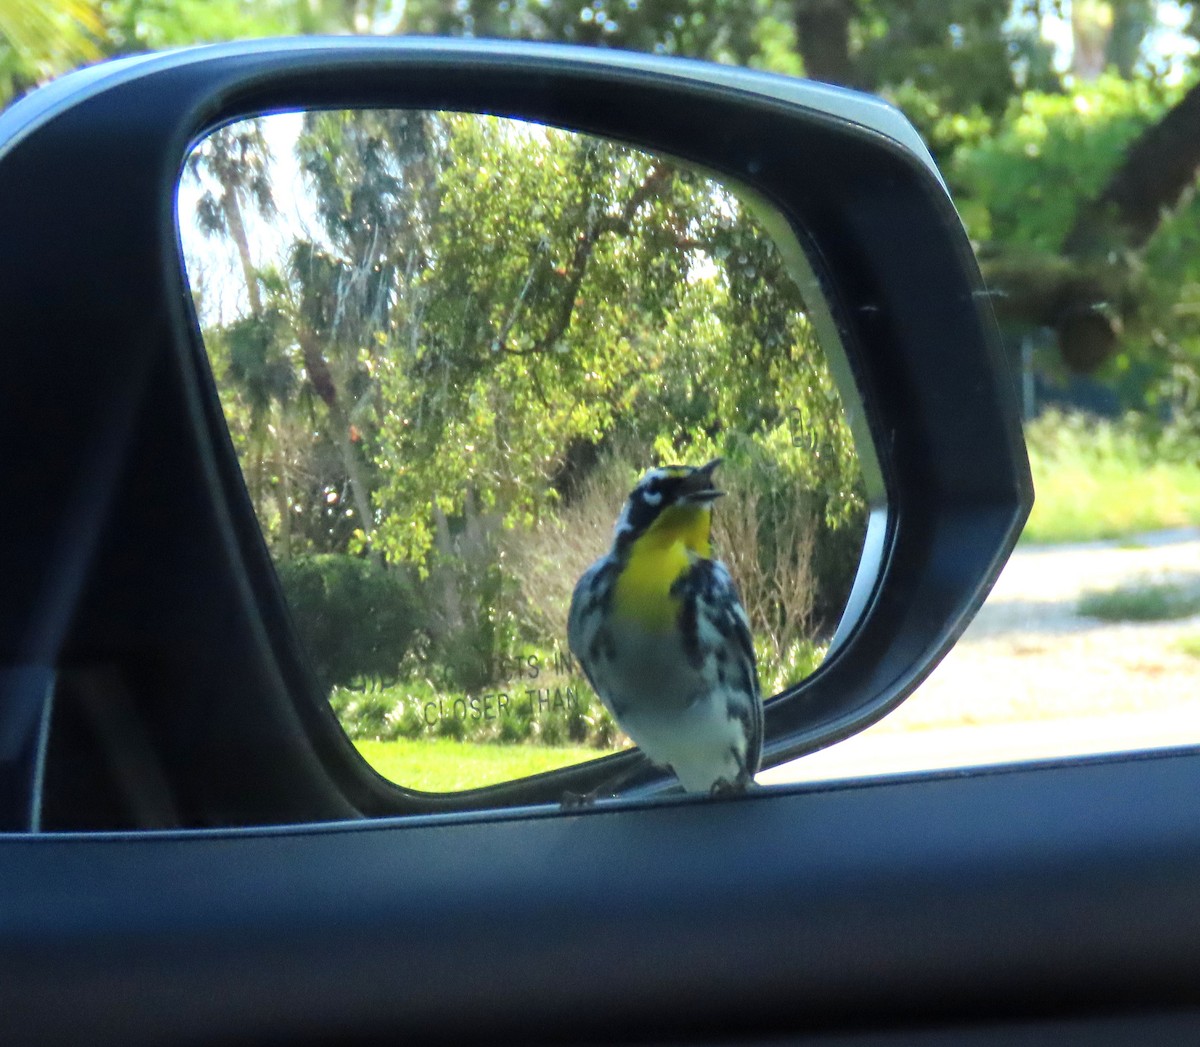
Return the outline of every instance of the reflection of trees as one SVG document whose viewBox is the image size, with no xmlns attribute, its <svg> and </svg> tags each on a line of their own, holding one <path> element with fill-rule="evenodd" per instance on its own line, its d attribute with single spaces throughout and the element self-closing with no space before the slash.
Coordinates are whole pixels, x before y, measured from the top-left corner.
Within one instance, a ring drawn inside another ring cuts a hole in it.
<svg viewBox="0 0 1200 1047">
<path fill-rule="evenodd" d="M 251 315 L 261 317 L 264 313 L 258 275 L 255 270 L 243 213 L 247 205 L 253 206 L 261 218 L 270 219 L 275 213 L 270 176 L 271 157 L 260 119 L 239 123 L 207 138 L 188 156 L 187 169 L 204 187 L 196 207 L 196 225 L 207 236 L 227 236 L 235 246 L 249 298 Z"/>
<path fill-rule="evenodd" d="M 187 159 L 187 172 L 202 189 L 196 205 L 196 226 L 205 237 L 227 239 L 235 249 L 247 297 L 249 311 L 221 332 L 227 353 L 228 376 L 238 385 L 249 418 L 245 438 L 251 449 L 247 480 L 256 505 L 262 500 L 268 472 L 276 478 L 271 487 L 276 501 L 277 547 L 284 559 L 291 553 L 291 533 L 289 448 L 290 402 L 299 380 L 288 350 L 284 319 L 275 303 L 268 308 L 263 302 L 262 277 L 255 265 L 245 218 L 247 207 L 262 220 L 271 220 L 276 214 L 271 182 L 272 158 L 260 120 L 239 123 L 207 138 Z"/>
<path fill-rule="evenodd" d="M 197 213 L 199 228 L 228 242 L 247 284 L 247 314 L 208 333 L 236 442 L 252 449 L 262 431 L 271 433 L 270 495 L 248 465 L 252 494 L 278 551 L 373 549 L 391 559 L 423 559 L 438 531 L 470 505 L 511 525 L 536 520 L 590 459 L 577 451 L 623 434 L 637 446 L 687 458 L 690 445 L 756 440 L 791 449 L 796 426 L 827 453 L 790 457 L 801 481 L 846 507 L 856 499 L 851 447 L 827 373 L 814 347 L 798 292 L 773 245 L 725 191 L 695 174 L 613 144 L 536 127 L 465 115 L 364 111 L 308 114 L 294 148 L 303 176 L 301 203 L 314 218 L 312 230 L 292 230 L 278 257 L 256 269 L 244 211 L 269 215 L 271 158 L 256 124 L 236 125 L 212 136 L 189 167 L 190 177 L 209 179 Z M 223 165 L 241 155 L 236 176 Z"/>
<path fill-rule="evenodd" d="M 375 380 L 379 357 L 389 349 L 394 309 L 407 282 L 427 264 L 431 210 L 436 208 L 436 184 L 429 169 L 428 122 L 424 115 L 399 111 L 309 114 L 296 147 L 327 242 L 295 241 L 287 270 L 297 302 L 297 333 L 307 377 L 327 412 L 327 429 L 341 458 L 363 541 L 369 542 L 375 524 L 370 494 L 373 484 L 359 446 L 377 421 Z"/>
</svg>

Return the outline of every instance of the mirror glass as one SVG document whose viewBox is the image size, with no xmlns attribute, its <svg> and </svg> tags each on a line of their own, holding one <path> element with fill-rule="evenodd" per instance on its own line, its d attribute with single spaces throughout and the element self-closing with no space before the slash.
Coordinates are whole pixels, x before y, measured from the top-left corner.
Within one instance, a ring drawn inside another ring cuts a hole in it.
<svg viewBox="0 0 1200 1047">
<path fill-rule="evenodd" d="M 596 757 L 631 743 L 589 685 L 568 644 L 567 612 L 577 580 L 614 545 L 614 528 L 634 485 L 652 467 L 723 460 L 712 475 L 712 546 L 735 580 L 747 613 L 765 699 L 803 678 L 819 664 L 840 618 L 860 558 L 866 517 L 861 470 L 834 370 L 833 327 L 798 242 L 771 208 L 683 163 L 602 139 L 521 121 L 455 112 L 356 110 L 277 114 L 227 125 L 198 143 L 185 161 L 178 193 L 178 223 L 195 308 L 245 483 L 313 669 L 348 734 L 377 771 L 406 786 L 438 793 L 480 787 Z"/>
</svg>

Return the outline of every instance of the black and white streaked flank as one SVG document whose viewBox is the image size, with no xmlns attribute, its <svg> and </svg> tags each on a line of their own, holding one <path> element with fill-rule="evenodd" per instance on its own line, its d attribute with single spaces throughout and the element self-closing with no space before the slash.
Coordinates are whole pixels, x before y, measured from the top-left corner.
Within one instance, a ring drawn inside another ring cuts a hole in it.
<svg viewBox="0 0 1200 1047">
<path fill-rule="evenodd" d="M 750 625 L 733 581 L 724 564 L 712 557 L 709 541 L 712 506 L 722 493 L 712 483 L 719 458 L 702 467 L 668 466 L 649 470 L 631 492 L 617 520 L 611 549 L 582 575 L 573 594 L 568 625 L 569 645 L 595 690 L 616 721 L 652 762 L 672 770 L 686 791 L 705 793 L 746 789 L 761 763 L 763 711 Z"/>
</svg>

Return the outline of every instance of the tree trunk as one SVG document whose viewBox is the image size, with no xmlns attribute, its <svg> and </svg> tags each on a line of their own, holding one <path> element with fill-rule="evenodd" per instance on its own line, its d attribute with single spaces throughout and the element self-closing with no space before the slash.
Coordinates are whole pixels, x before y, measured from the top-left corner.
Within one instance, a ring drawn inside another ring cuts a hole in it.
<svg viewBox="0 0 1200 1047">
<path fill-rule="evenodd" d="M 1114 242 L 1125 248 L 1137 250 L 1144 247 L 1158 227 L 1164 212 L 1176 206 L 1186 191 L 1194 186 L 1200 165 L 1200 84 L 1196 84 L 1157 124 L 1150 127 L 1133 143 L 1101 194 L 1079 210 L 1073 227 L 1064 243 L 1064 253 L 1075 255 L 1111 249 Z"/>
<path fill-rule="evenodd" d="M 328 418 L 334 441 L 351 487 L 351 497 L 363 531 L 369 540 L 373 530 L 373 518 L 370 501 L 370 493 L 352 437 L 350 421 L 328 363 L 320 350 L 316 337 L 310 330 L 301 329 L 297 334 L 309 381 L 328 408 Z"/>
<path fill-rule="evenodd" d="M 223 185 L 223 196 L 221 204 L 224 211 L 228 228 L 237 250 L 247 288 L 252 315 L 257 318 L 261 318 L 264 310 L 257 276 L 250 250 L 247 234 L 236 190 L 232 185 Z"/>
<path fill-rule="evenodd" d="M 370 491 L 363 475 L 362 466 L 351 436 L 349 419 L 340 402 L 336 400 L 329 408 L 329 422 L 335 436 L 335 442 L 351 485 L 351 495 L 355 510 L 359 517 L 361 529 L 369 540 L 373 530 L 373 517 L 370 502 Z"/>
<path fill-rule="evenodd" d="M 980 262 L 988 283 L 994 290 L 997 315 L 1023 325 L 1054 327 L 1063 361 L 1073 371 L 1088 374 L 1104 364 L 1118 349 L 1122 319 L 1136 299 L 1136 254 L 1144 249 L 1163 219 L 1195 184 L 1200 167 L 1200 87 L 1198 83 L 1157 123 L 1146 129 L 1132 144 L 1099 196 L 1082 204 L 1057 256 L 1026 257 L 1013 250 Z"/>
<path fill-rule="evenodd" d="M 275 489 L 277 509 L 280 516 L 278 559 L 282 562 L 290 559 L 292 542 L 292 515 L 290 501 L 290 476 L 287 441 L 285 436 L 286 424 L 283 414 L 285 409 L 280 404 L 277 422 L 275 446 L 277 461 L 279 481 Z"/>
<path fill-rule="evenodd" d="M 1080 81 L 1093 81 L 1104 71 L 1113 27 L 1113 5 L 1103 0 L 1073 0 L 1071 7 L 1071 22 L 1073 43 L 1072 72 Z"/>
<path fill-rule="evenodd" d="M 850 26 L 856 5 L 854 0 L 795 0 L 794 19 L 798 45 L 804 64 L 805 76 L 812 79 L 852 87 L 856 81 L 850 49 Z"/>
<path fill-rule="evenodd" d="M 1122 0 L 1113 4 L 1113 21 L 1106 51 L 1105 65 L 1115 67 L 1122 79 L 1131 80 L 1146 36 L 1156 21 L 1156 0 Z"/>
</svg>

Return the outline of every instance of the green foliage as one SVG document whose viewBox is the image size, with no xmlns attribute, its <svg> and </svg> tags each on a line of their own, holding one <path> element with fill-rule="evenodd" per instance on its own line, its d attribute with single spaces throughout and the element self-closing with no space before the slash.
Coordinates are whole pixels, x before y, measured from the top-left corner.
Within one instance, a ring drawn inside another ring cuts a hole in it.
<svg viewBox="0 0 1200 1047">
<path fill-rule="evenodd" d="M 446 117 L 430 137 L 438 151 L 437 211 L 430 210 L 428 258 L 435 259 L 411 285 L 400 289 L 393 317 L 413 352 L 388 354 L 379 360 L 378 379 L 384 411 L 379 420 L 376 462 L 383 480 L 375 495 L 381 518 L 373 541 L 389 558 L 422 560 L 434 542 L 430 508 L 455 516 L 472 496 L 483 511 L 498 513 L 507 527 L 533 522 L 554 497 L 550 486 L 572 439 L 600 440 L 632 402 L 659 327 L 683 281 L 686 255 L 674 249 L 670 228 L 688 225 L 694 189 L 688 176 L 671 176 L 650 157 L 546 129 L 533 131 L 499 121 Z"/>
<path fill-rule="evenodd" d="M 366 559 L 340 555 L 303 556 L 278 565 L 278 574 L 298 635 L 323 686 L 345 685 L 358 678 L 393 679 L 421 624 L 421 609 L 411 576 L 402 570 L 384 567 Z M 374 724 L 382 714 L 365 707 L 355 714 Z"/>
<path fill-rule="evenodd" d="M 938 127 L 955 127 L 962 136 L 946 171 L 963 218 L 992 272 L 992 281 L 1009 296 L 1026 296 L 1039 284 L 1081 276 L 1109 289 L 1110 310 L 1123 316 L 1117 354 L 1101 374 L 1130 409 L 1179 412 L 1194 419 L 1196 390 L 1200 389 L 1200 205 L 1192 193 L 1163 218 L 1144 250 L 1131 251 L 1115 228 L 1107 231 L 1089 269 L 1058 255 L 1084 204 L 1100 194 L 1132 143 L 1181 99 L 1188 86 L 1149 78 L 1126 80 L 1112 73 L 1065 93 L 1026 92 L 1013 100 L 1002 119 L 969 121 L 964 116 L 947 114 Z"/>
<path fill-rule="evenodd" d="M 276 309 L 261 315 L 251 315 L 235 320 L 219 334 L 226 341 L 228 356 L 227 377 L 234 387 L 242 391 L 257 425 L 261 425 L 272 403 L 285 403 L 295 394 L 298 383 L 296 365 L 287 354 L 288 340 L 283 329 L 283 317 Z"/>
<path fill-rule="evenodd" d="M 975 110 L 1000 113 L 1016 89 L 1012 58 L 1017 42 L 1008 37 L 1004 24 L 1011 14 L 1008 7 L 989 0 L 945 0 L 937 5 L 878 0 L 867 8 L 875 14 L 864 26 L 862 45 L 856 61 L 860 83 L 892 87 L 901 97 L 921 93 L 940 111 L 967 112 Z"/>
<path fill-rule="evenodd" d="M 798 52 L 795 28 L 785 16 L 766 13 L 756 22 L 752 30 L 752 39 L 755 51 L 747 60 L 750 66 L 785 75 L 803 76 L 803 62 Z"/>
<path fill-rule="evenodd" d="M 471 36 L 546 40 L 745 63 L 754 52 L 752 37 L 760 15 L 773 6 L 760 0 L 691 0 L 686 6 L 657 0 L 555 0 L 475 0 L 451 5 L 435 0 L 407 0 L 405 17 L 410 32 Z"/>
<path fill-rule="evenodd" d="M 64 71 L 75 64 L 96 59 L 101 54 L 96 39 L 102 30 L 95 0 L 0 0 L 0 108 L 30 85 Z"/>
<path fill-rule="evenodd" d="M 102 4 L 106 49 L 118 54 L 243 38 L 277 35 L 288 32 L 293 24 L 286 3 L 261 4 L 248 0 L 107 0 Z"/>
<path fill-rule="evenodd" d="M 623 735 L 583 678 L 544 649 L 527 648 L 491 669 L 492 682 L 473 690 L 452 689 L 413 674 L 390 686 L 369 688 L 333 687 L 330 705 L 351 738 L 381 740 L 442 738 L 475 743 L 565 745 L 610 749 L 624 742 Z"/>
<path fill-rule="evenodd" d="M 760 682 L 764 698 L 770 698 L 805 679 L 816 670 L 824 659 L 828 645 L 808 638 L 797 638 L 780 652 L 772 641 L 761 635 L 755 635 L 755 645 L 758 662 Z"/>
<path fill-rule="evenodd" d="M 1182 653 L 1194 658 L 1200 659 L 1200 633 L 1182 637 L 1175 645 L 1176 649 Z"/>
<path fill-rule="evenodd" d="M 1147 582 L 1122 586 L 1112 590 L 1087 593 L 1080 598 L 1077 608 L 1078 614 L 1107 621 L 1121 621 L 1144 622 L 1184 618 L 1200 613 L 1200 591 L 1193 587 L 1189 589 L 1177 584 Z"/>
<path fill-rule="evenodd" d="M 1076 85 L 1073 91 L 1044 93 L 1028 91 L 1014 98 L 1002 117 L 990 126 L 981 122 L 956 151 L 946 173 L 973 240 L 996 241 L 1008 247 L 1057 252 L 1071 228 L 1081 204 L 1099 194 L 1133 140 L 1182 96 L 1183 88 L 1145 79 L 1129 81 L 1108 73 L 1093 82 Z"/>
<path fill-rule="evenodd" d="M 833 530 L 859 517 L 863 504 L 859 467 L 843 405 L 793 279 L 775 243 L 749 221 L 744 226 L 714 232 L 714 252 L 723 264 L 723 280 L 702 289 L 693 282 L 660 333 L 652 368 L 639 389 L 630 430 L 651 445 L 660 461 L 703 461 L 720 453 L 733 467 L 754 471 L 753 483 L 776 502 L 788 490 L 803 495 L 806 513 L 818 515 Z"/>
<path fill-rule="evenodd" d="M 1175 434 L 1186 437 L 1195 448 L 1200 448 L 1200 201 L 1193 192 L 1174 214 L 1166 217 L 1147 246 L 1139 264 L 1141 296 L 1134 313 L 1135 325 L 1126 340 L 1129 348 L 1114 361 L 1113 380 L 1120 383 L 1139 378 L 1138 389 L 1143 392 L 1142 405 L 1159 415 L 1168 414 Z"/>
<path fill-rule="evenodd" d="M 1191 195 L 1172 213 L 1165 215 L 1144 251 L 1131 251 L 1116 228 L 1104 231 L 1099 248 L 1086 266 L 1057 254 L 1076 225 L 1082 205 L 1099 195 L 1124 158 L 1128 147 L 1182 97 L 1186 86 L 1148 78 L 1125 80 L 1111 73 L 1066 93 L 1025 93 L 1013 101 L 1003 118 L 965 130 L 962 116 L 946 116 L 964 132 L 947 170 L 960 210 L 990 269 L 992 282 L 1012 299 L 1034 297 L 1038 286 L 1084 279 L 1106 289 L 1110 312 L 1120 315 L 1118 352 L 1100 376 L 1115 388 L 1125 407 L 1141 410 L 1190 410 L 1192 392 L 1200 387 L 1200 224 L 1200 207 Z"/>
<path fill-rule="evenodd" d="M 1185 526 L 1200 521 L 1200 471 L 1196 467 L 1196 443 L 1172 428 L 1163 429 L 1133 414 L 1116 423 L 1083 415 L 1048 412 L 1025 429 L 1036 493 L 1034 508 L 1022 539 L 1037 542 L 1058 542 L 1120 537 L 1161 528 Z"/>
</svg>

